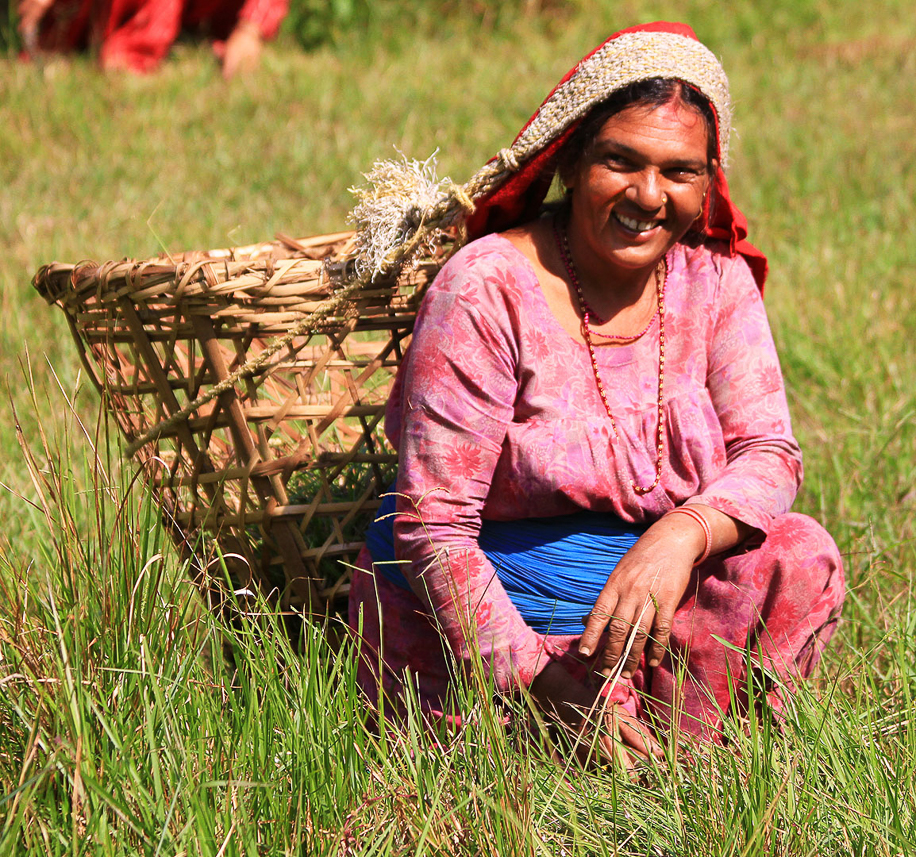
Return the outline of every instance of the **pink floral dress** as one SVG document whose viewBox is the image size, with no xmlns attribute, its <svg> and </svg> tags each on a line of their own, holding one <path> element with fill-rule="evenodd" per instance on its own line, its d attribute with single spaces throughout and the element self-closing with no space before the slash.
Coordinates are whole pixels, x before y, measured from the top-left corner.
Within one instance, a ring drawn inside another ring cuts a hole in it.
<svg viewBox="0 0 916 857">
<path fill-rule="evenodd" d="M 712 557 L 698 568 L 676 615 L 669 656 L 654 670 L 642 664 L 631 681 L 617 685 L 613 697 L 633 713 L 671 721 L 675 699 L 680 728 L 702 734 L 713 733 L 734 692 L 740 699 L 747 649 L 763 668 L 788 681 L 809 674 L 833 630 L 844 593 L 842 563 L 833 540 L 814 520 L 789 512 L 802 477 L 801 454 L 792 433 L 781 374 L 760 294 L 745 262 L 702 246 L 676 245 L 668 255 L 665 386 L 666 438 L 661 483 L 642 497 L 630 485 L 650 485 L 654 477 L 658 365 L 658 323 L 632 345 L 596 348 L 597 361 L 619 433 L 616 438 L 599 395 L 587 347 L 569 335 L 552 315 L 530 262 L 505 238 L 491 234 L 462 248 L 443 268 L 423 302 L 412 342 L 389 403 L 385 431 L 399 451 L 398 514 L 394 527 L 396 553 L 412 593 L 373 571 L 371 555 L 364 551 L 350 594 L 350 624 L 361 637 L 361 684 L 374 697 L 381 687 L 396 701 L 408 673 L 429 713 L 461 716 L 449 694 L 452 671 L 478 652 L 497 691 L 527 686 L 552 659 L 583 680 L 590 681 L 591 666 L 577 654 L 578 636 L 540 635 L 524 623 L 476 541 L 482 519 L 508 520 L 569 514 L 583 509 L 611 514 L 627 522 L 650 523 L 684 502 L 704 503 L 754 527 L 757 534 L 736 550 Z"/>
</svg>

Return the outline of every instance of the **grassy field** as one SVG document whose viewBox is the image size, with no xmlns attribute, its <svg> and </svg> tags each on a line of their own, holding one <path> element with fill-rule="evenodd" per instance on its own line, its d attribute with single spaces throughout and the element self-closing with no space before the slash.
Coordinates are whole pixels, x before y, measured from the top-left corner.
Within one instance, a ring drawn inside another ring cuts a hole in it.
<svg viewBox="0 0 916 857">
<path fill-rule="evenodd" d="M 870 4 L 801 0 L 724 5 L 710 0 L 584 3 L 498 16 L 426 11 L 407 27 L 379 23 L 370 36 L 342 35 L 334 45 L 305 54 L 289 41 L 272 46 L 256 76 L 226 85 L 206 48 L 183 45 L 154 78 L 104 77 L 85 59 L 31 66 L 0 58 L 0 366 L 4 384 L 0 412 L 0 854 L 354 854 L 901 855 L 916 852 L 916 305 L 912 226 L 916 195 L 916 18 L 904 0 Z M 519 735 L 506 735 L 488 707 L 462 732 L 434 745 L 413 720 L 405 732 L 376 738 L 355 692 L 352 659 L 332 656 L 317 629 L 299 656 L 265 630 L 269 616 L 253 621 L 229 640 L 239 669 L 230 675 L 217 655 L 227 638 L 216 620 L 202 612 L 149 504 L 100 432 L 96 396 L 84 381 L 63 316 L 32 292 L 30 276 L 44 261 L 117 258 L 265 240 L 277 231 L 305 235 L 342 228 L 359 174 L 394 149 L 424 159 L 438 148 L 440 171 L 461 182 L 503 145 L 572 63 L 614 29 L 654 18 L 685 19 L 724 61 L 737 107 L 730 184 L 772 266 L 767 301 L 806 463 L 806 482 L 795 508 L 817 517 L 834 535 L 845 558 L 850 589 L 843 622 L 816 680 L 802 692 L 784 733 L 732 724 L 729 746 L 664 764 L 634 784 L 607 770 L 574 777 Z"/>
</svg>

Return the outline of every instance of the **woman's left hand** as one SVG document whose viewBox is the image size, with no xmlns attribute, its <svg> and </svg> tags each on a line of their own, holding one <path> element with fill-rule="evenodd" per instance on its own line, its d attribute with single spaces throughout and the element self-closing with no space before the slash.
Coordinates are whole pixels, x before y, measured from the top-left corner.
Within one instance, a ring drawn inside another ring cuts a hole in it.
<svg viewBox="0 0 916 857">
<path fill-rule="evenodd" d="M 659 665 L 668 645 L 674 614 L 687 588 L 695 560 L 705 549 L 705 535 L 699 525 L 687 516 L 679 514 L 664 517 L 650 527 L 620 561 L 609 578 L 589 615 L 579 646 L 580 655 L 588 656 L 595 652 L 603 631 L 608 628 L 608 637 L 604 652 L 596 661 L 596 669 L 609 676 L 624 657 L 621 676 L 628 678 L 632 675 L 647 644 L 646 654 L 649 667 Z"/>
</svg>

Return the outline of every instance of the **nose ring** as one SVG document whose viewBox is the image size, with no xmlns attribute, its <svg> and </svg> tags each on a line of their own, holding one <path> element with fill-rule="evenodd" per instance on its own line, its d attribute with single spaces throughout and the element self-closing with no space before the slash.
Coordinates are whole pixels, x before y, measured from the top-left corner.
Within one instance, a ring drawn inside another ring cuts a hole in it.
<svg viewBox="0 0 916 857">
<path fill-rule="evenodd" d="M 662 195 L 661 202 L 663 206 L 667 203 L 668 199 L 667 195 L 663 193 Z"/>
</svg>

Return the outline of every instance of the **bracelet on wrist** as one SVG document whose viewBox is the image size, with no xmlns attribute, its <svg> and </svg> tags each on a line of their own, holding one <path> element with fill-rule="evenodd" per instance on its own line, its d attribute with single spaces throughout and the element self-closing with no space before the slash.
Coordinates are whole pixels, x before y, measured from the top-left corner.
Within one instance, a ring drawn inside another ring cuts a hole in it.
<svg viewBox="0 0 916 857">
<path fill-rule="evenodd" d="M 699 556 L 694 562 L 694 566 L 699 565 L 709 557 L 712 546 L 712 536 L 711 529 L 705 517 L 697 509 L 685 505 L 676 508 L 667 513 L 667 515 L 678 514 L 678 513 L 686 515 L 693 519 L 703 530 L 705 541 L 704 549 Z"/>
</svg>

